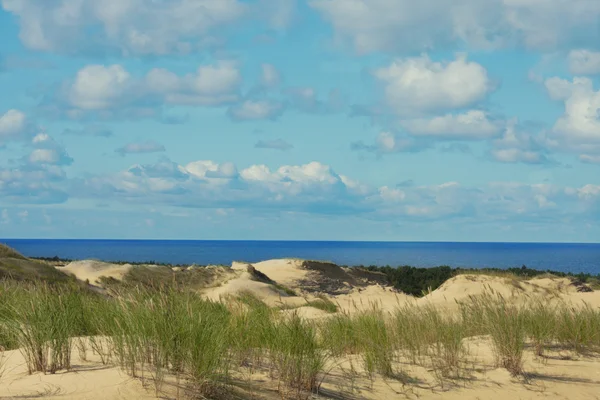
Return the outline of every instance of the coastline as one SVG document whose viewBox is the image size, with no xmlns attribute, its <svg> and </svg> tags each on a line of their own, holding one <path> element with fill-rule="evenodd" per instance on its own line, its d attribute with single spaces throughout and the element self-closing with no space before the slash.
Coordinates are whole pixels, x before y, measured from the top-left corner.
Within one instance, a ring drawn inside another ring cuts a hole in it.
<svg viewBox="0 0 600 400">
<path fill-rule="evenodd" d="M 254 241 L 149 241 L 41 240 L 16 241 L 7 240 L 7 244 L 27 255 L 39 257 L 59 257 L 63 259 L 87 259 L 118 260 L 141 263 L 151 261 L 158 264 L 190 265 L 195 264 L 228 265 L 237 260 L 256 262 L 269 259 L 292 258 L 327 260 L 340 265 L 370 265 L 385 266 L 410 265 L 418 267 L 432 267 L 443 265 L 465 268 L 479 268 L 484 267 L 504 269 L 523 265 L 535 269 L 577 273 L 581 272 L 593 274 L 599 273 L 598 256 L 600 252 L 600 244 L 463 243 L 415 242 L 364 242 Z"/>
</svg>

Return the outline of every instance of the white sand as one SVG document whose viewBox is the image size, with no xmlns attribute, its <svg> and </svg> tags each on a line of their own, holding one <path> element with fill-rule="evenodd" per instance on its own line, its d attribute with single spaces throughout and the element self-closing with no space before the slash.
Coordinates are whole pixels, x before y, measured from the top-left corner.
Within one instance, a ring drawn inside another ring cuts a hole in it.
<svg viewBox="0 0 600 400">
<path fill-rule="evenodd" d="M 14 350 L 6 353 L 7 360 L 4 375 L 0 377 L 0 399 L 32 399 L 36 398 L 51 399 L 107 400 L 112 399 L 134 400 L 151 399 L 158 399 L 151 387 L 145 389 L 139 379 L 131 378 L 118 367 L 113 365 L 103 365 L 98 357 L 90 351 L 87 352 L 86 361 L 80 359 L 78 352 L 74 350 L 72 363 L 74 367 L 72 371 L 60 371 L 53 375 L 46 375 L 39 373 L 28 375 L 26 364 L 20 351 Z"/>
<path fill-rule="evenodd" d="M 122 280 L 124 275 L 133 267 L 129 264 L 120 265 L 90 260 L 86 260 L 82 261 L 75 261 L 63 267 L 57 267 L 57 269 L 68 274 L 75 275 L 76 278 L 82 281 L 88 280 L 92 284 L 97 284 L 100 277 L 107 277 Z"/>
</svg>

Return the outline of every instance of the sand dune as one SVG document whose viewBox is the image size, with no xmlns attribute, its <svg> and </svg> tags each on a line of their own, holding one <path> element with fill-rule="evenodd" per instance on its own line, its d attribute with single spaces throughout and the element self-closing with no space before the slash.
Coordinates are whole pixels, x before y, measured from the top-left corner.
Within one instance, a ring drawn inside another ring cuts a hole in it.
<svg viewBox="0 0 600 400">
<path fill-rule="evenodd" d="M 416 301 L 420 304 L 430 304 L 448 309 L 458 309 L 458 302 L 465 301 L 471 296 L 478 296 L 487 292 L 494 293 L 518 303 L 532 299 L 541 298 L 545 301 L 563 301 L 580 305 L 584 302 L 600 308 L 600 292 L 582 293 L 578 292 L 578 288 L 568 279 L 555 277 L 549 278 L 535 278 L 528 280 L 520 280 L 511 278 L 485 275 L 459 275 L 448 280 L 437 289 Z"/>
<path fill-rule="evenodd" d="M 281 307 L 281 315 L 296 313 L 304 319 L 318 321 L 335 315 L 306 304 L 320 295 L 325 295 L 338 306 L 338 311 L 350 314 L 376 307 L 389 312 L 407 304 L 419 306 L 432 305 L 446 310 L 451 315 L 459 309 L 457 303 L 491 291 L 515 303 L 537 298 L 550 302 L 559 300 L 578 305 L 586 304 L 600 308 L 600 291 L 584 293 L 567 278 L 546 277 L 527 280 L 477 274 L 456 276 L 422 298 L 416 298 L 397 291 L 387 285 L 381 275 L 366 271 L 346 269 L 333 264 L 281 258 L 252 264 L 234 262 L 230 269 L 221 267 L 183 269 L 168 272 L 185 277 L 200 271 L 205 286 L 198 288 L 200 296 L 221 302 L 249 291 L 272 307 Z M 558 350 L 550 350 L 543 360 L 535 357 L 530 349 L 526 350 L 525 367 L 529 379 L 511 377 L 506 370 L 496 365 L 490 339 L 486 337 L 465 338 L 472 366 L 462 380 L 447 383 L 448 387 L 439 387 L 434 370 L 406 362 L 402 364 L 403 372 L 413 380 L 410 384 L 377 376 L 371 381 L 361 371 L 360 356 L 348 356 L 328 366 L 321 388 L 320 398 L 359 399 L 413 398 L 426 399 L 595 399 L 600 391 L 600 357 L 577 355 L 568 359 Z M 164 393 L 157 397 L 151 384 L 144 386 L 139 379 L 132 379 L 116 366 L 101 364 L 97 356 L 88 352 L 85 362 L 74 352 L 73 371 L 54 375 L 28 374 L 21 353 L 17 350 L 6 353 L 8 361 L 0 386 L 0 398 L 99 399 L 139 399 L 174 398 Z M 93 261 L 79 261 L 58 269 L 94 284 L 100 284 L 99 278 L 103 276 L 120 280 L 136 266 L 118 265 Z M 240 378 L 255 399 L 280 399 L 273 381 L 257 372 Z M 360 374 L 348 379 L 350 369 Z"/>
<path fill-rule="evenodd" d="M 88 281 L 92 284 L 98 284 L 101 277 L 113 278 L 121 281 L 126 273 L 127 274 L 133 266 L 129 264 L 120 265 L 91 260 L 85 260 L 72 262 L 63 267 L 57 267 L 57 269 L 65 273 L 74 275 L 78 279 L 82 281 Z"/>
</svg>

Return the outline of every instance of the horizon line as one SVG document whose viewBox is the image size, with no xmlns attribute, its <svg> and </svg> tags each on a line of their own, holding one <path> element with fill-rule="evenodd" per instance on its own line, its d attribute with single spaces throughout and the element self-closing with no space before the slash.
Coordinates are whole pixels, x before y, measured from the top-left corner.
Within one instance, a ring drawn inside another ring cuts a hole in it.
<svg viewBox="0 0 600 400">
<path fill-rule="evenodd" d="M 190 242 L 299 242 L 332 243 L 463 243 L 468 244 L 472 243 L 489 244 L 600 244 L 600 242 L 567 242 L 545 241 L 451 241 L 443 241 L 438 240 L 434 241 L 420 240 L 322 240 L 300 239 L 206 239 L 148 239 L 138 238 L 134 239 L 130 238 L 125 239 L 123 238 L 0 238 L 0 241 L 7 240 L 13 240 L 23 241 L 28 240 L 51 241 L 145 241 L 152 241 L 181 242 L 185 241 Z"/>
</svg>

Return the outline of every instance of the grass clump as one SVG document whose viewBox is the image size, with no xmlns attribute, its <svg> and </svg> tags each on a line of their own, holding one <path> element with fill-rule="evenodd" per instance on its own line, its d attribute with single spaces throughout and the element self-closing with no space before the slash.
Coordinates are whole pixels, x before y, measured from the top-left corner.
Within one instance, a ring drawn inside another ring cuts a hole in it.
<svg viewBox="0 0 600 400">
<path fill-rule="evenodd" d="M 361 348 L 361 343 L 359 337 L 358 332 L 355 328 L 355 324 L 352 318 L 346 314 L 339 314 L 325 320 L 320 325 L 320 335 L 323 347 L 334 357 L 340 357 L 344 355 L 356 354 L 360 352 Z"/>
<path fill-rule="evenodd" d="M 275 333 L 269 346 L 273 363 L 277 368 L 280 381 L 286 388 L 294 393 L 295 397 L 300 397 L 302 392 L 316 392 L 321 384 L 318 379 L 325 365 L 325 357 L 317 341 L 317 330 L 313 323 L 304 320 L 295 312 L 275 325 Z"/>
<path fill-rule="evenodd" d="M 465 323 L 476 325 L 478 330 L 487 333 L 491 336 L 493 349 L 499 365 L 505 368 L 514 376 L 521 375 L 523 371 L 523 354 L 525 346 L 526 329 L 525 316 L 521 309 L 515 305 L 511 304 L 499 294 L 487 292 L 477 297 L 471 297 L 469 302 L 463 304 L 463 315 L 466 319 Z"/>
<path fill-rule="evenodd" d="M 338 306 L 325 295 L 319 294 L 316 299 L 312 300 L 307 300 L 307 305 L 311 307 L 319 309 L 328 313 L 336 313 L 338 310 Z"/>
<path fill-rule="evenodd" d="M 264 350 L 268 343 L 272 343 L 276 334 L 275 329 L 275 310 L 272 309 L 250 292 L 242 293 L 238 298 L 238 302 L 234 304 L 232 314 L 231 325 L 228 331 L 232 348 L 233 358 L 237 365 L 249 368 L 251 372 L 260 367 L 267 357 Z"/>
<path fill-rule="evenodd" d="M 420 307 L 410 304 L 396 310 L 392 319 L 394 338 L 394 345 L 397 350 L 412 363 L 431 368 L 439 381 L 443 384 L 446 378 L 461 377 L 467 352 L 462 340 L 467 336 L 466 325 L 462 319 L 444 315 L 436 308 L 430 305 Z"/>
<path fill-rule="evenodd" d="M 22 286 L 4 284 L 2 288 L 2 297 L 7 300 L 0 308 L 0 324 L 4 326 L 4 340 L 19 348 L 25 357 L 29 373 L 40 372 L 53 374 L 62 369 L 70 369 L 73 338 L 87 333 L 82 320 L 83 314 L 83 308 L 82 295 L 77 287 L 52 286 L 42 283 Z"/>
<path fill-rule="evenodd" d="M 361 357 L 364 369 L 371 378 L 377 373 L 390 377 L 394 376 L 393 364 L 393 337 L 385 314 L 374 306 L 372 310 L 359 312 L 355 315 L 342 314 L 325 320 L 320 327 L 320 334 L 323 346 L 330 354 L 336 357 L 352 354 L 357 354 Z"/>
<path fill-rule="evenodd" d="M 555 318 L 556 326 L 555 338 L 557 342 L 578 353 L 583 353 L 593 351 L 598 351 L 600 348 L 600 312 L 586 304 L 584 307 L 576 308 L 566 305 L 561 305 Z"/>
<path fill-rule="evenodd" d="M 297 296 L 297 292 L 296 292 L 292 289 L 284 285 L 277 283 L 273 283 L 273 286 L 277 289 L 283 292 L 289 296 Z"/>
<path fill-rule="evenodd" d="M 524 307 L 523 311 L 524 327 L 526 334 L 531 340 L 533 344 L 536 356 L 541 357 L 544 355 L 544 349 L 549 346 L 555 337 L 557 328 L 557 316 L 556 309 L 547 303 L 540 299 L 535 299 Z"/>
</svg>

